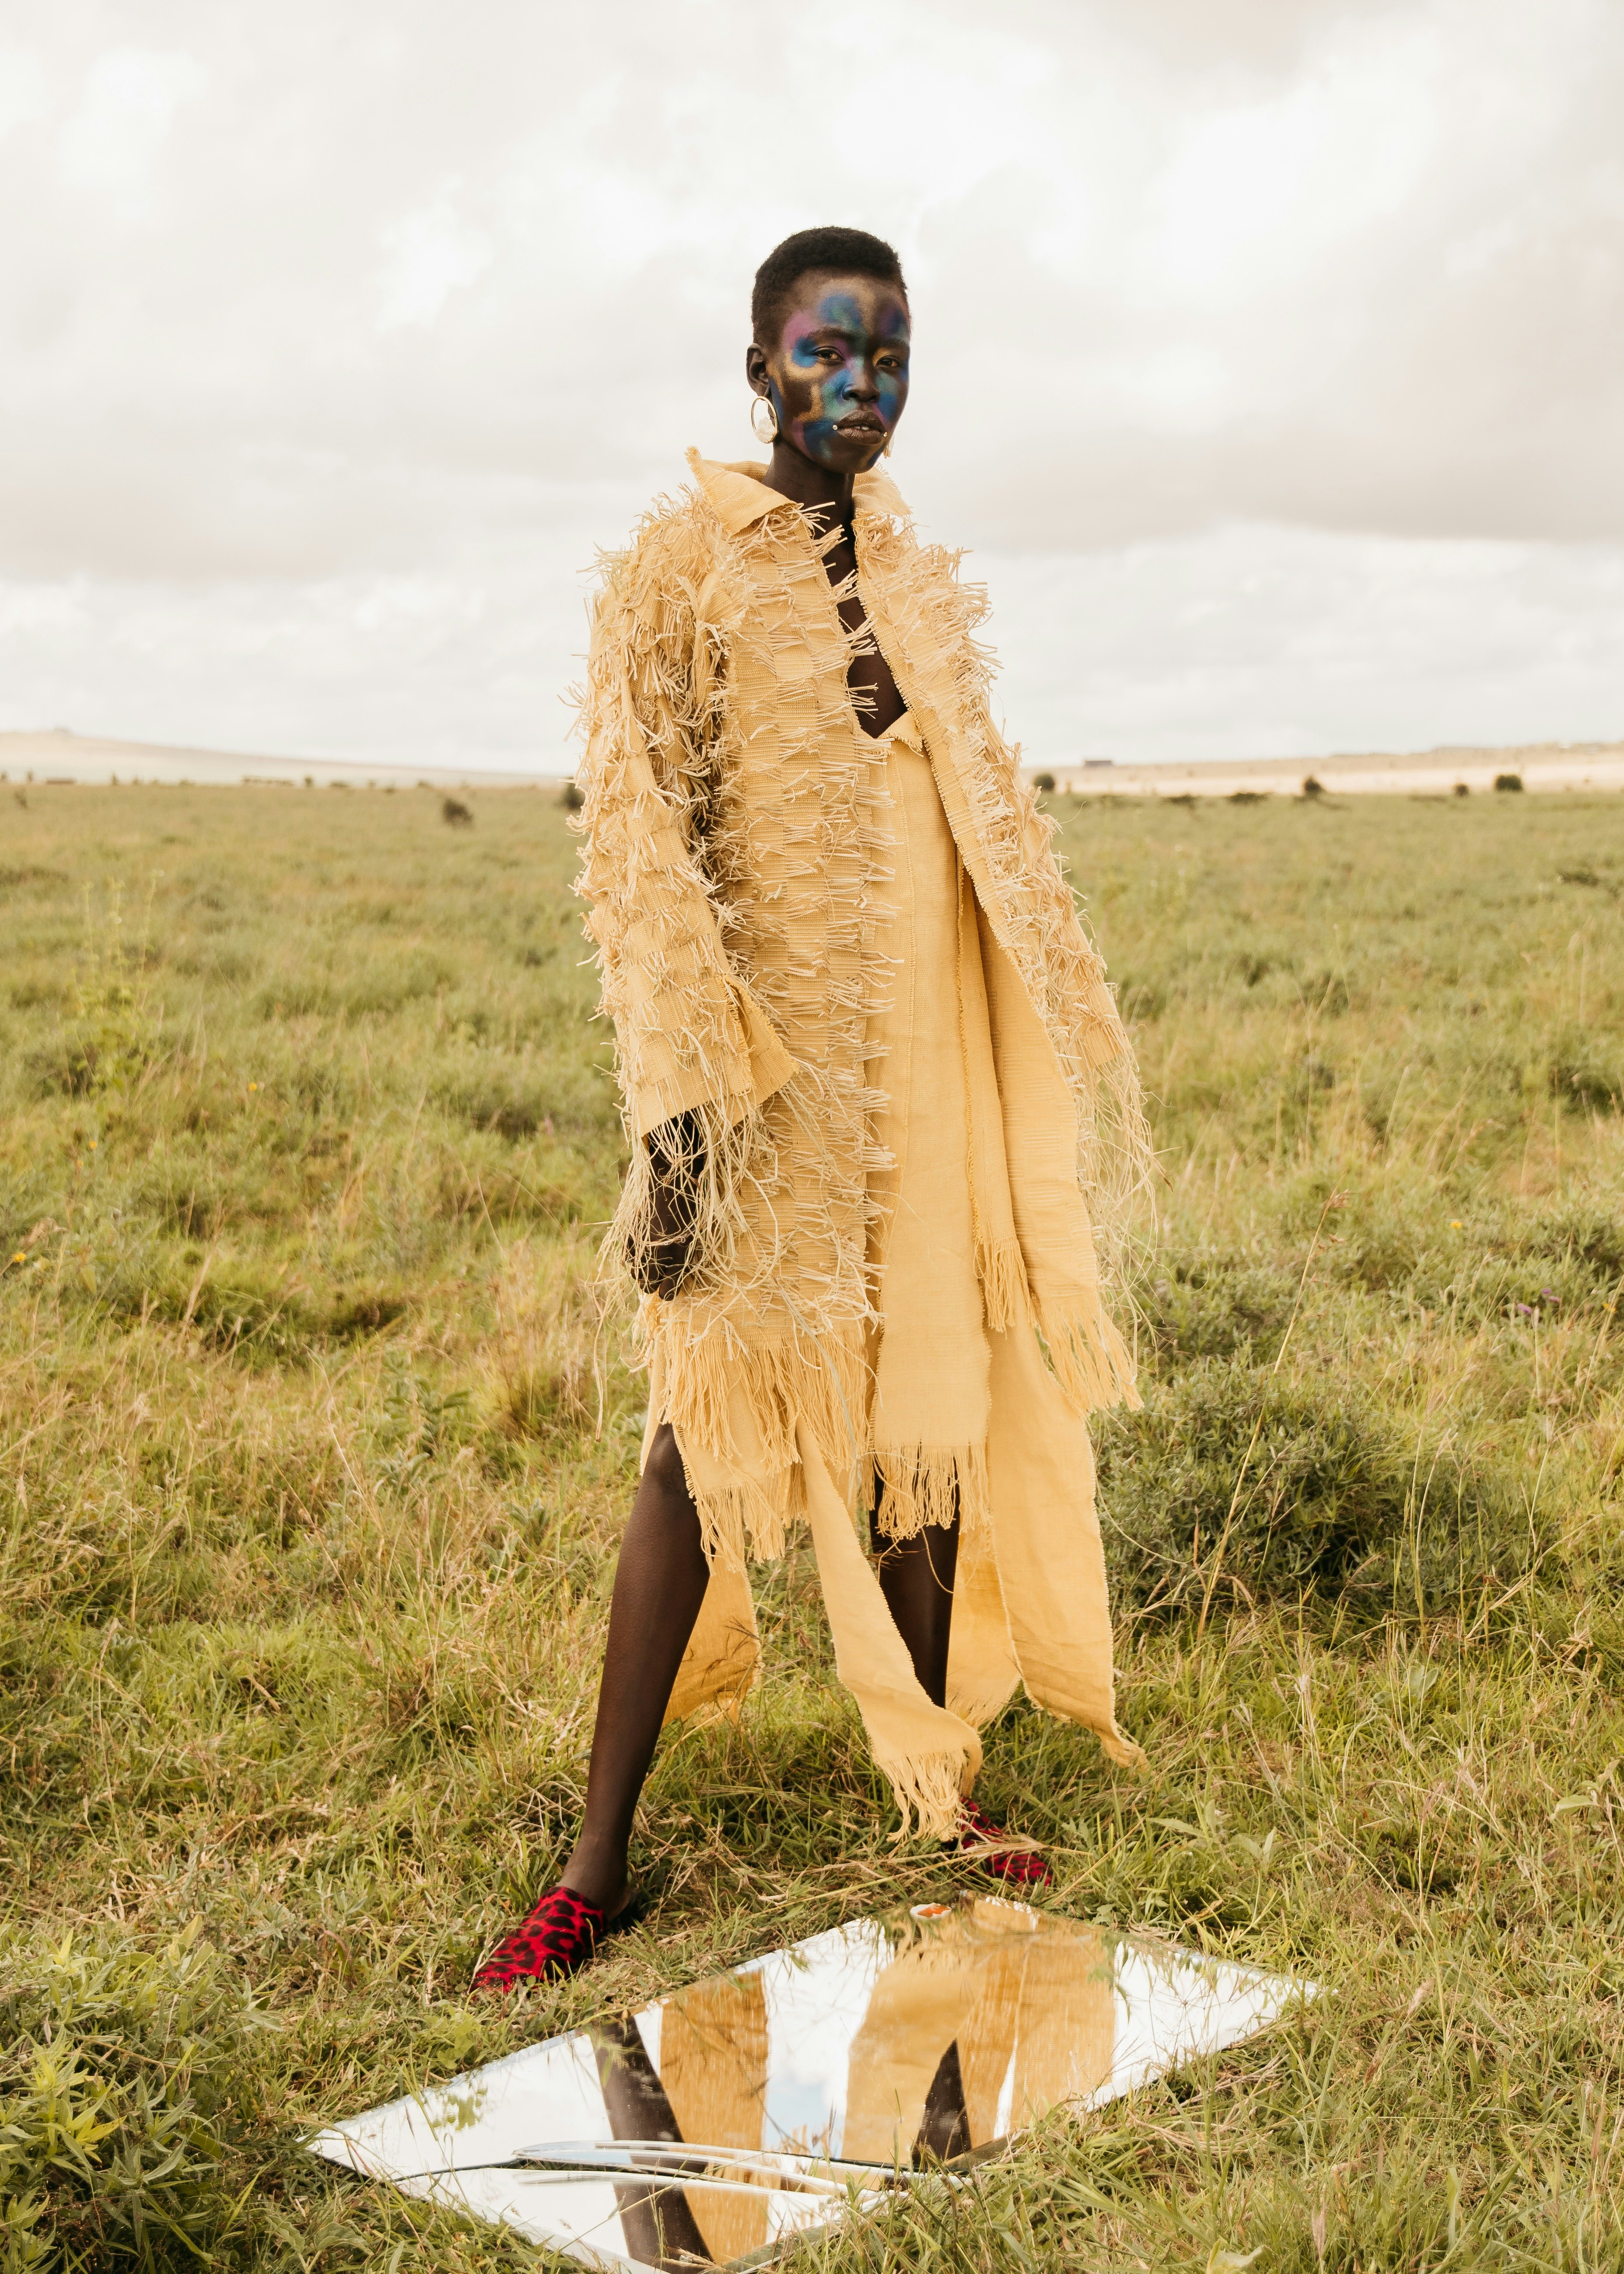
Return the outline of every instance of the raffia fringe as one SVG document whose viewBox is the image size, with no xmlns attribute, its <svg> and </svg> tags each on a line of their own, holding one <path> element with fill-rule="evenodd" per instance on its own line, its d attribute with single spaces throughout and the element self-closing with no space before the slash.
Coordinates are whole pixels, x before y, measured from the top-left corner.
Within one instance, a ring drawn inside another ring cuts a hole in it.
<svg viewBox="0 0 1624 2274">
<path fill-rule="evenodd" d="M 1018 1242 L 1007 1241 L 991 1246 L 977 1241 L 976 1268 L 982 1292 L 988 1328 L 994 1332 L 1007 1332 L 1030 1317 L 1029 1294 L 1024 1259 Z"/>
<path fill-rule="evenodd" d="M 875 1751 L 875 1763 L 890 1781 L 902 1821 L 898 1839 L 906 1837 L 915 1817 L 921 1835 L 944 1841 L 952 1837 L 958 1826 L 960 1799 L 974 1775 L 969 1754 L 964 1751 L 911 1758 L 883 1755 Z"/>
<path fill-rule="evenodd" d="M 1142 1404 L 1135 1385 L 1135 1365 L 1128 1348 L 1106 1312 L 1096 1291 L 1068 1298 L 1063 1302 L 1039 1302 L 1038 1327 L 1047 1346 L 1058 1385 L 1072 1409 L 1080 1414 L 1120 1404 L 1136 1411 Z"/>
<path fill-rule="evenodd" d="M 739 1238 L 743 1227 L 746 1194 L 763 1142 L 763 1117 L 758 1109 L 736 1115 L 730 1105 L 710 1103 L 689 1110 L 694 1152 L 681 1165 L 689 1210 L 687 1225 L 697 1266 L 687 1286 L 689 1292 L 726 1285 L 734 1276 Z M 660 1239 L 670 1231 L 658 1222 L 656 1207 L 658 1179 L 647 1147 L 635 1141 L 619 1204 L 599 1254 L 599 1277 L 608 1289 L 625 1284 L 627 1278 L 643 1284 Z"/>
<path fill-rule="evenodd" d="M 910 706 L 958 725 L 963 738 L 953 754 L 969 817 L 988 872 L 992 925 L 1049 1035 L 1078 1111 L 1079 1176 L 1108 1268 L 1127 1209 L 1152 1187 L 1155 1162 L 1134 1059 L 1099 954 L 1051 845 L 1057 824 L 1041 812 L 1020 772 L 1019 746 L 1006 744 L 992 721 L 990 653 L 975 636 L 989 610 L 984 588 L 960 581 L 959 555 L 917 545 L 911 530 L 878 525 L 869 545 L 871 582 L 884 556 L 884 601 L 897 647 L 908 660 Z"/>
<path fill-rule="evenodd" d="M 989 1487 L 985 1446 L 974 1445 L 947 1448 L 918 1446 L 876 1449 L 874 1459 L 883 1487 L 876 1517 L 878 1529 L 885 1538 L 900 1540 L 917 1537 L 928 1525 L 950 1526 L 958 1514 L 968 1532 L 988 1521 Z"/>
<path fill-rule="evenodd" d="M 702 1335 L 685 1339 L 669 1307 L 650 1298 L 642 1314 L 645 1339 L 660 1338 L 665 1413 L 680 1443 L 703 1448 L 743 1481 L 719 1493 L 695 1495 L 707 1555 L 727 1569 L 742 1569 L 749 1558 L 769 1560 L 783 1553 L 787 1526 L 800 1511 L 801 1479 L 795 1437 L 798 1424 L 806 1424 L 836 1480 L 847 1478 L 853 1467 L 864 1397 L 862 1356 L 853 1343 L 788 1339 L 748 1344 L 720 1322 Z M 755 1426 L 758 1443 L 746 1450 L 735 1442 L 731 1408 L 733 1395 L 741 1396 Z"/>
<path fill-rule="evenodd" d="M 703 1551 L 711 1566 L 732 1570 L 745 1570 L 750 1560 L 768 1561 L 783 1554 L 790 1513 L 789 1478 L 773 1480 L 780 1486 L 778 1495 L 752 1482 L 712 1493 L 699 1488 L 693 1495 L 700 1521 Z"/>
<path fill-rule="evenodd" d="M 1114 1726 L 1110 1731 L 1096 1731 L 1102 1749 L 1109 1758 L 1118 1766 L 1134 1769 L 1144 1769 L 1147 1765 L 1147 1758 L 1144 1750 Z"/>
</svg>

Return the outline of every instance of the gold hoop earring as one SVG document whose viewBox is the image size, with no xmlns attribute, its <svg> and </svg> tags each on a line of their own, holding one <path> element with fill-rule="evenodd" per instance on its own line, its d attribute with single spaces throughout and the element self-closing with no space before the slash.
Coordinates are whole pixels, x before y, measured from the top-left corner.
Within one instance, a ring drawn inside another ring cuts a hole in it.
<svg viewBox="0 0 1624 2274">
<path fill-rule="evenodd" d="M 779 428 L 776 407 L 769 398 L 758 395 L 754 396 L 750 417 L 752 429 L 757 440 L 764 445 L 771 446 L 778 437 Z M 763 433 L 759 424 L 757 414 L 763 407 L 767 410 L 771 423 L 769 430 Z"/>
</svg>

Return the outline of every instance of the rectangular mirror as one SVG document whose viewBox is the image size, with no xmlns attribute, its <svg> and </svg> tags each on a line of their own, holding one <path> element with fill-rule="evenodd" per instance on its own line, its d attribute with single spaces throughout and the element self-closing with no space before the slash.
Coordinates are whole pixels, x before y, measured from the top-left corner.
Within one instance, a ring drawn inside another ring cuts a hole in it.
<svg viewBox="0 0 1624 2274">
<path fill-rule="evenodd" d="M 860 1919 L 664 1998 L 635 2014 L 537 2044 L 430 2090 L 344 2120 L 308 2143 L 323 2156 L 605 2268 L 739 2267 L 770 2256 L 786 2239 L 941 2166 L 964 2165 L 1065 2102 L 1092 2107 L 1267 2026 L 1311 1986 L 1043 1913 L 1016 1902 L 988 1899 L 921 1906 L 894 1920 Z"/>
</svg>

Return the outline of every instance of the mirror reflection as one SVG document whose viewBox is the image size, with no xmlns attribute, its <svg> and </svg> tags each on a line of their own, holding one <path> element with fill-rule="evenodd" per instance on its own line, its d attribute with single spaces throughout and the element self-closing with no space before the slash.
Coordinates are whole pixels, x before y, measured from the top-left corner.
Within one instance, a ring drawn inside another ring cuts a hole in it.
<svg viewBox="0 0 1624 2274">
<path fill-rule="evenodd" d="M 996 1900 L 921 1906 L 895 1921 L 861 1919 L 670 1995 L 636 2014 L 537 2045 L 436 2089 L 342 2122 L 309 2143 L 322 2155 L 605 2267 L 735 2266 L 793 2234 L 1004 2141 L 1060 2104 L 1097 2105 L 1201 2053 L 1217 2051 L 1268 2024 L 1306 1986 Z"/>
</svg>

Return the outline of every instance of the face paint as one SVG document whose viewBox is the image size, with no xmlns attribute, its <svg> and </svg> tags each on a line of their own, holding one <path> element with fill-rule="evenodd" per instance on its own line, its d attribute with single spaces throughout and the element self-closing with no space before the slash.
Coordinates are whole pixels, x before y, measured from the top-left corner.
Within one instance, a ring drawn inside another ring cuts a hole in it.
<svg viewBox="0 0 1624 2274">
<path fill-rule="evenodd" d="M 908 385 L 909 312 L 894 287 L 876 280 L 854 278 L 810 290 L 786 319 L 769 372 L 769 388 L 782 433 L 806 458 L 838 471 L 866 471 L 883 453 L 906 404 Z M 802 284 L 816 287 L 819 279 L 807 278 Z"/>
</svg>

